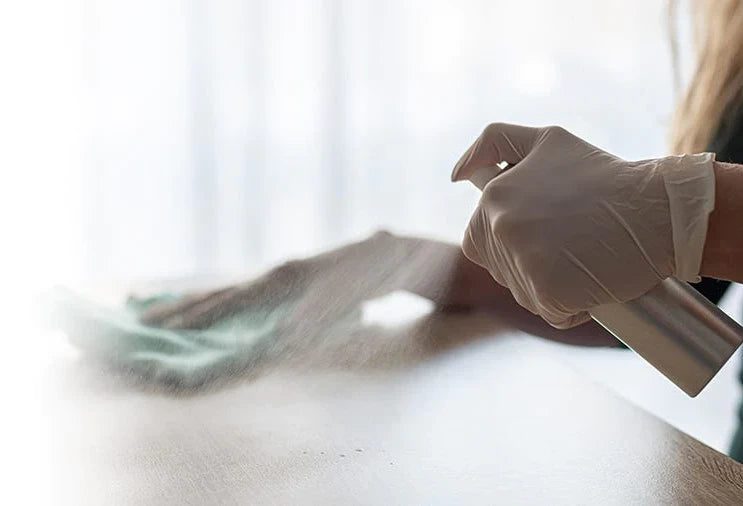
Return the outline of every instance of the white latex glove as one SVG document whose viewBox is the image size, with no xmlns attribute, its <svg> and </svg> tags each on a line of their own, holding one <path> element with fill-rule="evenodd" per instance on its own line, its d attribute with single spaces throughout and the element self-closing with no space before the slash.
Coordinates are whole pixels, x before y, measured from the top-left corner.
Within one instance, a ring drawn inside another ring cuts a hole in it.
<svg viewBox="0 0 743 506">
<path fill-rule="evenodd" d="M 471 260 L 488 270 L 497 282 L 509 288 L 520 304 L 557 328 L 568 328 L 587 321 L 590 308 L 603 304 L 628 301 L 642 295 L 670 275 L 688 281 L 698 281 L 709 213 L 714 208 L 714 188 L 713 155 L 709 153 L 630 162 L 621 159 L 591 145 L 559 127 L 534 128 L 504 124 L 491 124 L 455 166 L 451 180 L 480 179 L 503 161 L 515 166 L 500 173 L 485 186 L 480 202 L 471 219 L 463 241 L 463 253 Z"/>
</svg>

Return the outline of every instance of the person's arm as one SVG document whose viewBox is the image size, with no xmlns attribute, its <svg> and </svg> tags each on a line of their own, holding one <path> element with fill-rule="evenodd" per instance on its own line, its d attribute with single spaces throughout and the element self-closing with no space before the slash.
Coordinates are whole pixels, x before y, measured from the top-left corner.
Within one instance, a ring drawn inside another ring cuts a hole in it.
<svg viewBox="0 0 743 506">
<path fill-rule="evenodd" d="M 276 304 L 285 299 L 299 298 L 307 308 L 302 313 L 317 318 L 329 308 L 341 309 L 399 290 L 410 292 L 430 300 L 441 308 L 483 309 L 494 313 L 507 325 L 543 338 L 571 344 L 590 346 L 612 346 L 618 343 L 609 333 L 593 322 L 568 331 L 555 329 L 519 305 L 508 290 L 495 282 L 487 271 L 468 260 L 457 245 L 421 238 L 400 236 L 382 232 L 367 239 L 305 259 L 295 260 L 275 268 L 254 280 L 198 295 L 187 296 L 180 302 L 156 305 L 143 315 L 143 322 L 155 325 L 180 328 L 200 328 L 247 307 L 264 304 Z"/>
<path fill-rule="evenodd" d="M 715 178 L 715 208 L 710 215 L 707 236 L 702 259 L 701 272 L 703 276 L 739 282 L 743 282 L 743 165 L 715 162 L 714 166 Z"/>
</svg>

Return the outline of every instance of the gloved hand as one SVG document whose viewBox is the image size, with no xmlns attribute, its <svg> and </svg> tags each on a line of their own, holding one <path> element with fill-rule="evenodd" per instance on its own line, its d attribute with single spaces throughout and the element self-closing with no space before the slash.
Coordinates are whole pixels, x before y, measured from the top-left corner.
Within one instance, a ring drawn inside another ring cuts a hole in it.
<svg viewBox="0 0 743 506">
<path fill-rule="evenodd" d="M 628 301 L 645 293 L 670 275 L 688 281 L 698 281 L 709 215 L 714 206 L 714 156 L 709 153 L 630 162 L 616 157 L 584 141 L 559 127 L 534 128 L 504 124 L 491 124 L 455 166 L 451 180 L 476 179 L 502 162 L 515 166 L 501 172 L 485 186 L 480 202 L 472 217 L 461 247 L 468 258 L 488 270 L 495 280 L 509 289 L 520 304 L 557 328 L 568 328 L 587 321 L 590 308 L 603 304 Z"/>
</svg>

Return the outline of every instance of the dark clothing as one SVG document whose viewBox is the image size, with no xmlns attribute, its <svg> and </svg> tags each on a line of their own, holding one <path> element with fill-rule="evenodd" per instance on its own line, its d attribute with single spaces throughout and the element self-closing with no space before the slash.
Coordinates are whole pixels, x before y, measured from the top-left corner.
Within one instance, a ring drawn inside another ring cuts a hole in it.
<svg viewBox="0 0 743 506">
<path fill-rule="evenodd" d="M 708 151 L 716 153 L 716 159 L 722 162 L 743 163 L 743 107 L 739 107 L 735 114 L 730 114 L 728 119 L 722 121 L 717 133 L 708 147 Z M 697 290 L 714 303 L 718 303 L 730 285 L 730 282 L 704 278 L 701 282 L 694 285 Z M 738 411 L 738 425 L 729 452 L 730 456 L 739 462 L 743 462 L 743 404 L 741 404 Z M 743 385 L 743 369 L 738 377 Z"/>
<path fill-rule="evenodd" d="M 692 285 L 709 300 L 717 305 L 727 290 L 731 283 L 727 281 L 716 280 L 709 278 L 703 278 L 701 282 Z"/>
</svg>

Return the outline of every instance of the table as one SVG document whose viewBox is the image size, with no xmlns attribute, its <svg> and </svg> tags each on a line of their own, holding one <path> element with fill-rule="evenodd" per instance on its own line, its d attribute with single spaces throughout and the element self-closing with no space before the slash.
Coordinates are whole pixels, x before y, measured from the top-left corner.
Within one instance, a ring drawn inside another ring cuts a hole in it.
<svg viewBox="0 0 743 506">
<path fill-rule="evenodd" d="M 70 504 L 677 504 L 739 504 L 743 502 L 743 466 L 585 379 L 553 357 L 537 339 L 505 329 L 494 317 L 481 314 L 428 314 L 391 324 L 367 323 L 349 331 L 346 338 L 321 345 L 303 346 L 301 342 L 285 357 L 215 391 L 175 395 L 134 385 L 87 361 L 68 358 L 55 371 L 54 418 L 60 501 Z"/>
</svg>

